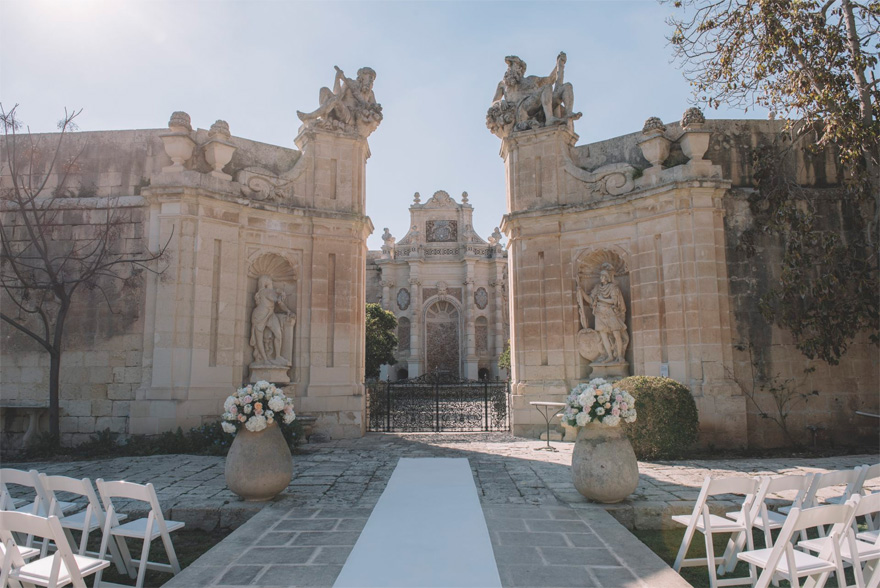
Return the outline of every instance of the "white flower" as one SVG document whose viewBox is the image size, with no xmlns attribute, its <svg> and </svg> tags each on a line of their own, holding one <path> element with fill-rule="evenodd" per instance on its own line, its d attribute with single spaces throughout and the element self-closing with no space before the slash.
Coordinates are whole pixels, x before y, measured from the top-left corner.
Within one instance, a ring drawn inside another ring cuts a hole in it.
<svg viewBox="0 0 880 588">
<path fill-rule="evenodd" d="M 288 413 L 284 413 L 283 420 L 284 424 L 288 424 L 292 423 L 295 419 L 295 414 L 292 412 Z"/>
<path fill-rule="evenodd" d="M 587 391 L 582 393 L 578 398 L 578 403 L 582 406 L 586 408 L 592 405 L 594 401 L 594 397 L 591 393 Z"/>
<path fill-rule="evenodd" d="M 236 397 L 234 396 L 229 396 L 225 401 L 223 406 L 224 406 L 224 411 L 229 412 L 234 405 L 235 407 L 236 401 Z"/>
<path fill-rule="evenodd" d="M 618 426 L 620 422 L 620 417 L 612 415 L 607 415 L 602 422 L 607 426 Z"/>
<path fill-rule="evenodd" d="M 256 415 L 249 418 L 245 425 L 248 430 L 254 432 L 258 432 L 264 430 L 267 426 L 267 421 L 265 417 L 260 415 Z"/>
<path fill-rule="evenodd" d="M 229 412 L 225 412 L 221 415 L 221 419 L 225 421 L 229 421 L 234 420 L 234 416 Z"/>
<path fill-rule="evenodd" d="M 584 412 L 578 414 L 576 418 L 576 424 L 579 426 L 584 426 L 590 422 L 590 418 L 588 413 Z"/>
<path fill-rule="evenodd" d="M 605 415 L 606 412 L 604 408 L 600 406 L 601 407 L 596 408 L 596 414 L 599 416 Z"/>
<path fill-rule="evenodd" d="M 253 410 L 253 406 L 250 404 L 246 404 L 243 408 L 243 412 L 246 414 L 250 414 Z"/>
<path fill-rule="evenodd" d="M 269 408 L 274 411 L 279 411 L 283 410 L 284 404 L 285 404 L 283 396 L 273 396 L 268 402 Z"/>
<path fill-rule="evenodd" d="M 228 434 L 234 434 L 236 431 L 236 427 L 232 424 L 228 422 L 223 422 L 222 421 L 221 426 L 224 432 Z"/>
</svg>

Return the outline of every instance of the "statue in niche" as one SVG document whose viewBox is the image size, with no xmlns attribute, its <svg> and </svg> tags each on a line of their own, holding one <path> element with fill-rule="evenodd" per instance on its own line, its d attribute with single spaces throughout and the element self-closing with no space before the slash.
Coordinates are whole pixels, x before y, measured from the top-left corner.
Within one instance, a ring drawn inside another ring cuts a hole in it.
<svg viewBox="0 0 880 588">
<path fill-rule="evenodd" d="M 315 125 L 326 129 L 358 134 L 362 137 L 367 137 L 377 128 L 383 117 L 381 105 L 377 103 L 372 89 L 376 74 L 372 68 L 366 67 L 359 69 L 355 80 L 346 77 L 340 67 L 334 66 L 336 73 L 333 89 L 321 88 L 319 95 L 320 106 L 311 113 L 297 112 L 297 116 L 307 125 Z"/>
<path fill-rule="evenodd" d="M 564 82 L 564 68 L 567 58 L 563 51 L 557 57 L 556 65 L 548 76 L 525 76 L 527 64 L 517 56 L 509 56 L 505 58 L 508 68 L 497 87 L 493 102 L 487 114 L 487 126 L 492 133 L 503 138 L 512 132 L 547 126 L 566 124 L 581 117 L 581 113 L 573 113 L 573 88 L 571 84 Z"/>
<path fill-rule="evenodd" d="M 592 351 L 585 355 L 593 365 L 610 365 L 626 363 L 625 354 L 629 341 L 625 318 L 626 308 L 623 295 L 620 289 L 614 282 L 614 267 L 610 264 L 606 263 L 601 266 L 599 274 L 599 283 L 587 294 L 582 285 L 578 284 L 578 310 L 584 340 L 593 339 Z M 587 304 L 592 310 L 595 324 L 593 329 L 589 329 L 585 308 Z M 595 350 L 595 334 L 597 334 L 602 348 Z"/>
<path fill-rule="evenodd" d="M 281 290 L 275 289 L 272 278 L 265 274 L 258 277 L 258 287 L 254 296 L 255 306 L 251 316 L 251 331 L 250 344 L 254 349 L 254 361 L 250 367 L 273 366 L 289 367 L 291 362 L 281 355 L 282 345 L 285 328 L 292 330 L 296 322 L 296 314 L 287 307 L 284 301 L 285 295 Z M 284 314 L 275 312 L 277 306 Z"/>
</svg>

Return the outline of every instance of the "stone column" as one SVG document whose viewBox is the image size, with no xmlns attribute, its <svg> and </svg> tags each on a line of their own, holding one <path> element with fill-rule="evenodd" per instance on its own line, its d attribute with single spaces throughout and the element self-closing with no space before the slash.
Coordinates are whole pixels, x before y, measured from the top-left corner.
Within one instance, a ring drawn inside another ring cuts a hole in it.
<svg viewBox="0 0 880 588">
<path fill-rule="evenodd" d="M 382 287 L 382 307 L 386 310 L 391 310 L 391 304 L 390 289 L 394 288 L 395 282 L 391 280 L 383 280 L 379 282 Z"/>
<path fill-rule="evenodd" d="M 421 298 L 420 287 L 421 283 L 418 275 L 418 265 L 410 264 L 411 277 L 409 279 L 411 301 L 410 306 L 412 310 L 412 316 L 410 332 L 410 357 L 408 363 L 408 374 L 410 378 L 419 376 L 422 372 L 421 347 L 422 315 Z"/>
<path fill-rule="evenodd" d="M 464 294 L 462 307 L 464 315 L 466 335 L 465 356 L 465 370 L 464 377 L 471 379 L 477 379 L 478 375 L 478 359 L 477 359 L 475 342 L 474 295 L 473 263 L 467 263 L 467 276 L 463 283 L 464 287 Z"/>
</svg>

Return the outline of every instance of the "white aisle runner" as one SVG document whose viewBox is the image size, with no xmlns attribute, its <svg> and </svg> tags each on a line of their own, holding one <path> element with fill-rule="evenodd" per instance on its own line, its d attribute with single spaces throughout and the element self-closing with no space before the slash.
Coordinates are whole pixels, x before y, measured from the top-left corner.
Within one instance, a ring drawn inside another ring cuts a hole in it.
<svg viewBox="0 0 880 588">
<path fill-rule="evenodd" d="M 500 587 L 501 583 L 488 531 L 467 458 L 401 458 L 334 585 L 335 588 L 398 587 Z"/>
</svg>

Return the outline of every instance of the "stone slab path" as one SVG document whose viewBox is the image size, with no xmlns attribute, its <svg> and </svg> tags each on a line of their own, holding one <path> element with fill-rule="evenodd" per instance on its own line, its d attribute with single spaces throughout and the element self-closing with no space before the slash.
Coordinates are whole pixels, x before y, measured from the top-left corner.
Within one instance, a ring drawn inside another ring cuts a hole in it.
<svg viewBox="0 0 880 588">
<path fill-rule="evenodd" d="M 282 496 L 300 506 L 351 506 L 371 509 L 375 505 L 400 457 L 467 457 L 483 505 L 587 506 L 587 501 L 574 489 L 570 477 L 571 443 L 554 442 L 557 453 L 534 451 L 545 442 L 514 437 L 506 433 L 448 434 L 368 434 L 365 438 L 307 445 L 294 458 L 294 478 Z M 24 463 L 2 464 L 21 469 L 35 468 L 51 475 L 127 480 L 140 483 L 153 482 L 166 513 L 172 519 L 185 521 L 190 528 L 237 527 L 263 507 L 241 502 L 224 484 L 224 458 L 178 455 L 51 463 Z M 627 528 L 653 529 L 669 525 L 670 515 L 690 512 L 705 475 L 760 475 L 827 471 L 880 461 L 879 454 L 820 458 L 689 460 L 670 462 L 640 462 L 640 483 L 635 493 L 625 502 L 608 509 Z M 880 479 L 868 484 L 871 491 L 880 490 Z M 722 502 L 715 504 L 718 509 L 730 508 Z"/>
<path fill-rule="evenodd" d="M 34 468 L 50 474 L 154 483 L 167 516 L 196 528 L 238 527 L 236 531 L 168 584 L 169 588 L 204 586 L 220 588 L 242 586 L 332 586 L 401 457 L 467 457 L 489 531 L 503 586 L 683 587 L 688 585 L 624 527 L 662 528 L 673 514 L 690 511 L 705 475 L 756 475 L 827 471 L 880 461 L 880 455 L 784 459 L 694 460 L 670 462 L 640 462 L 640 482 L 637 491 L 624 503 L 605 508 L 587 502 L 572 488 L 569 466 L 573 444 L 555 443 L 558 453 L 535 451 L 545 442 L 518 438 L 502 433 L 480 434 L 370 434 L 361 439 L 306 445 L 294 459 L 294 479 L 277 501 L 264 507 L 241 502 L 224 487 L 223 458 L 192 456 L 159 456 L 56 463 L 2 464 L 20 469 Z M 874 480 L 868 490 L 880 491 L 880 480 Z M 714 503 L 716 509 L 729 509 L 730 503 Z"/>
</svg>

